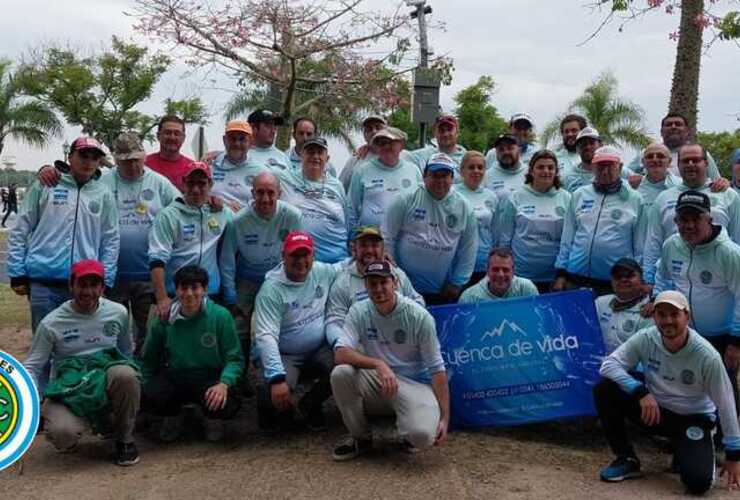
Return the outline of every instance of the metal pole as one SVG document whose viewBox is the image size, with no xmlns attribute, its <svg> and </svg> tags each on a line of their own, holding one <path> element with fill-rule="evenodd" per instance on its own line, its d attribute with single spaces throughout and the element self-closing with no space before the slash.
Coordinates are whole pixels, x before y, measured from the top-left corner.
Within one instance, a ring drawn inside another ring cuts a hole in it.
<svg viewBox="0 0 740 500">
<path fill-rule="evenodd" d="M 419 26 L 420 38 L 420 63 L 419 67 L 424 69 L 428 68 L 428 44 L 427 29 L 425 17 L 425 2 L 423 2 L 419 4 L 418 3 L 416 12 Z M 426 123 L 420 123 L 419 128 L 419 144 L 420 148 L 425 147 L 426 131 Z"/>
</svg>

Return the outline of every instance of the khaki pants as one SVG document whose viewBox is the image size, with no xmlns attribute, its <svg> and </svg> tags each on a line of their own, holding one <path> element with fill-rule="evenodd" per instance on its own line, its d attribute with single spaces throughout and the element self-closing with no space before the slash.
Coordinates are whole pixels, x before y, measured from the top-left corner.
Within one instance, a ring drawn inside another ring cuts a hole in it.
<svg viewBox="0 0 740 500">
<path fill-rule="evenodd" d="M 112 410 L 112 421 L 115 438 L 120 442 L 129 443 L 134 441 L 133 436 L 136 415 L 139 409 L 140 393 L 140 382 L 134 369 L 126 365 L 114 365 L 107 370 L 107 392 Z M 66 450 L 74 447 L 85 432 L 89 431 L 89 424 L 85 419 L 74 415 L 68 407 L 61 403 L 47 399 L 43 405 L 42 416 L 45 421 L 46 436 L 58 450 Z"/>
<path fill-rule="evenodd" d="M 439 405 L 430 385 L 414 381 L 406 378 L 397 377 L 398 391 L 396 397 L 392 399 L 382 398 L 380 390 L 381 384 L 375 370 L 358 369 L 346 363 L 335 367 L 331 375 L 331 384 L 336 404 L 340 411 L 345 425 L 353 437 L 363 439 L 372 437 L 366 414 L 395 414 L 399 436 L 418 448 L 433 446 L 440 417 Z"/>
<path fill-rule="evenodd" d="M 150 282 L 125 282 L 117 280 L 114 287 L 108 293 L 108 298 L 123 305 L 129 310 L 134 321 L 135 329 L 135 343 L 134 352 L 137 356 L 141 356 L 144 343 L 151 311 L 154 301 L 153 287 Z"/>
</svg>

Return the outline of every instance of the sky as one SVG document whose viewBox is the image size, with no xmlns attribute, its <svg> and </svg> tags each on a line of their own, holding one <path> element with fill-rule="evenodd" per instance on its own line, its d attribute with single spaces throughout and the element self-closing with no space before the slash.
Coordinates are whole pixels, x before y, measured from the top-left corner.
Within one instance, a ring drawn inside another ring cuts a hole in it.
<svg viewBox="0 0 740 500">
<path fill-rule="evenodd" d="M 589 8 L 590 0 L 427 0 L 434 10 L 430 21 L 445 23 L 445 30 L 430 32 L 430 43 L 436 54 L 453 57 L 455 69 L 453 83 L 441 89 L 441 107 L 448 111 L 454 108 L 453 96 L 461 89 L 476 82 L 480 75 L 491 75 L 498 86 L 492 102 L 503 116 L 522 111 L 529 112 L 539 127 L 557 116 L 602 72 L 611 71 L 618 77 L 620 94 L 643 107 L 649 132 L 657 138 L 661 118 L 667 110 L 676 45 L 668 36 L 678 28 L 679 16 L 656 12 L 628 24 L 620 34 L 617 24 L 608 25 L 595 39 L 580 45 L 598 26 L 606 13 Z M 134 8 L 131 0 L 74 0 L 74 8 L 67 2 L 52 0 L 3 0 L 0 21 L 0 58 L 17 60 L 33 48 L 52 43 L 68 45 L 88 51 L 106 47 L 112 35 L 151 46 L 150 42 L 132 30 L 133 19 L 128 15 Z M 734 43 L 715 43 L 702 60 L 699 109 L 699 131 L 718 131 L 739 129 L 740 97 L 740 71 L 736 71 L 740 50 Z M 176 63 L 159 83 L 152 98 L 140 106 L 142 112 L 159 113 L 166 98 L 177 99 L 199 95 L 212 113 L 206 132 L 208 145 L 215 149 L 221 142 L 224 104 L 236 89 L 236 82 L 224 74 L 215 84 L 203 74 L 192 74 L 188 68 Z M 60 157 L 63 143 L 75 139 L 80 129 L 67 128 L 63 137 L 56 139 L 45 149 L 30 148 L 11 139 L 7 143 L 0 162 L 16 161 L 16 168 L 33 170 Z M 337 143 L 332 143 L 333 164 L 341 165 L 349 153 Z M 396 3 L 390 0 L 368 0 L 368 5 L 386 5 L 391 9 Z M 189 139 L 182 152 L 192 155 Z M 722 1 L 716 13 L 722 13 Z"/>
</svg>

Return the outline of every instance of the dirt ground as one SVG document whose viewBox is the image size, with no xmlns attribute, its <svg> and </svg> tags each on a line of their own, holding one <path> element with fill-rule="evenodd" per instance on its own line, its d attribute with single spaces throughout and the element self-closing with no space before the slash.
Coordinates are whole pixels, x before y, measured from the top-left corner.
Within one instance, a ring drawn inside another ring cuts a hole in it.
<svg viewBox="0 0 740 500">
<path fill-rule="evenodd" d="M 247 498 L 291 499 L 340 498 L 364 499 L 419 498 L 593 499 L 608 498 L 648 499 L 678 497 L 683 491 L 677 476 L 664 472 L 671 457 L 648 437 L 636 440 L 647 478 L 616 484 L 608 484 L 598 481 L 598 469 L 612 459 L 598 429 L 572 422 L 533 425 L 521 428 L 452 433 L 445 445 L 413 455 L 402 454 L 386 447 L 350 462 L 334 463 L 330 456 L 332 445 L 344 433 L 338 413 L 332 413 L 330 431 L 322 433 L 301 432 L 267 438 L 258 432 L 253 399 L 246 401 L 226 444 L 203 443 L 194 431 L 175 444 L 164 445 L 145 435 L 138 438 L 141 460 L 138 465 L 127 468 L 116 467 L 108 461 L 112 443 L 93 436 L 86 437 L 75 454 L 58 454 L 42 436 L 38 437 L 23 461 L 0 473 L 0 490 L 18 499 L 72 499 Z M 0 328 L 0 347 L 21 359 L 28 347 L 30 333 L 27 329 Z M 728 498 L 739 495 L 715 486 L 710 498 Z"/>
</svg>

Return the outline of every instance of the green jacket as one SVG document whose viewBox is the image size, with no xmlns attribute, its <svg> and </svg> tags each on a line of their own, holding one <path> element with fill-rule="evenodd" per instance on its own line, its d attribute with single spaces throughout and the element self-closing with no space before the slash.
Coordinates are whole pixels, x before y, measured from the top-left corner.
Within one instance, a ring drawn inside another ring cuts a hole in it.
<svg viewBox="0 0 740 500">
<path fill-rule="evenodd" d="M 244 370 L 244 358 L 233 319 L 227 309 L 206 299 L 201 311 L 195 315 L 187 318 L 177 314 L 179 303 L 175 302 L 170 316 L 172 323 L 163 323 L 160 319 L 156 318 L 145 340 L 142 361 L 142 372 L 145 385 L 163 368 L 172 373 L 181 373 L 189 377 L 206 377 L 215 372 L 220 372 L 220 381 L 231 387 L 238 383 Z"/>
<path fill-rule="evenodd" d="M 123 364 L 130 366 L 139 372 L 138 366 L 115 348 L 98 351 L 91 355 L 67 357 L 56 363 L 56 376 L 46 387 L 45 396 L 50 399 L 61 403 L 68 407 L 73 414 L 87 419 L 95 432 L 104 432 L 110 429 L 109 420 L 110 408 L 107 393 L 107 379 L 106 372 L 110 367 Z"/>
</svg>

